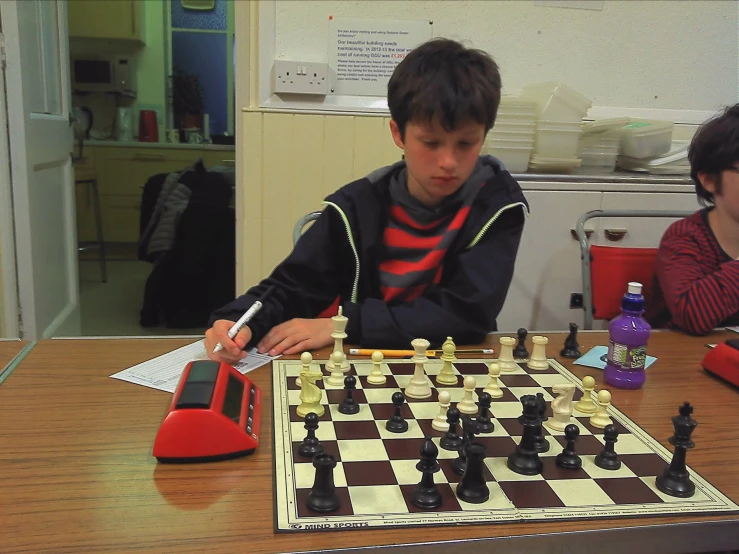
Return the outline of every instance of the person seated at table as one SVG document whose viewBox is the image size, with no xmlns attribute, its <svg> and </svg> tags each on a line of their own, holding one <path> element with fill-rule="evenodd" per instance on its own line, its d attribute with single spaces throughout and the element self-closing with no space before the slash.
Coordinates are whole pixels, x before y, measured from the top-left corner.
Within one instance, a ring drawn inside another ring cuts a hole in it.
<svg viewBox="0 0 739 554">
<path fill-rule="evenodd" d="M 739 103 L 702 125 L 691 142 L 688 154 L 691 172 L 699 202 L 707 207 L 669 226 L 661 240 L 655 265 L 654 293 L 648 307 L 646 317 L 653 327 L 677 328 L 694 335 L 703 335 L 718 327 L 739 324 Z"/>
<path fill-rule="evenodd" d="M 496 320 L 509 290 L 528 205 L 519 184 L 496 158 L 479 155 L 488 131 L 493 127 L 500 101 L 501 79 L 497 65 L 488 54 L 447 39 L 432 39 L 409 53 L 396 67 L 387 86 L 391 137 L 404 154 L 404 159 L 345 186 L 327 198 L 320 218 L 307 230 L 288 257 L 266 279 L 233 302 L 214 312 L 204 340 L 209 356 L 218 361 L 234 362 L 247 355 L 241 350 L 252 345 L 272 356 L 317 349 L 332 344 L 333 321 L 323 316 L 335 315 L 339 304 L 348 320 L 346 342 L 384 348 L 408 348 L 411 340 L 419 336 L 439 345 L 449 335 L 459 343 L 481 342 L 487 333 L 497 330 Z M 227 334 L 230 327 L 272 284 L 276 288 L 254 319 L 232 341 Z M 211 350 L 220 341 L 224 348 L 214 355 Z"/>
</svg>

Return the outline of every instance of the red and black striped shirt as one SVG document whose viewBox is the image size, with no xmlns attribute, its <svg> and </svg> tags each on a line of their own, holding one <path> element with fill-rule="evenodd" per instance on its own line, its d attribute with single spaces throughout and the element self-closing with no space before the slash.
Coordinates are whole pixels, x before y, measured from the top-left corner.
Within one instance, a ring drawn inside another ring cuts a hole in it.
<svg viewBox="0 0 739 554">
<path fill-rule="evenodd" d="M 720 326 L 739 324 L 739 260 L 734 260 L 722 249 L 709 225 L 707 215 L 712 208 L 707 208 L 672 224 L 667 230 L 661 240 L 655 265 L 655 277 L 653 295 L 649 303 L 646 316 L 653 327 L 678 328 L 695 335 L 703 335 Z"/>
</svg>

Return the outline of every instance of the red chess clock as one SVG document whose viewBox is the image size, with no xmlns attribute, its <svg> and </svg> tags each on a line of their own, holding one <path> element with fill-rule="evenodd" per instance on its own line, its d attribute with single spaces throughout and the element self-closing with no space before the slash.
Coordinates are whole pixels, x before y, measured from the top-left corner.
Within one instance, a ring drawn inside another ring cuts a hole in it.
<svg viewBox="0 0 739 554">
<path fill-rule="evenodd" d="M 731 339 L 719 344 L 718 344 L 707 353 L 702 362 L 703 368 L 710 373 L 715 375 L 739 387 L 739 339 Z"/>
<path fill-rule="evenodd" d="M 187 365 L 180 379 L 167 414 L 159 429 L 154 443 L 153 454 L 159 462 L 180 463 L 224 460 L 251 454 L 258 447 L 262 397 L 260 389 L 247 378 L 228 364 L 211 361 L 193 361 Z"/>
</svg>

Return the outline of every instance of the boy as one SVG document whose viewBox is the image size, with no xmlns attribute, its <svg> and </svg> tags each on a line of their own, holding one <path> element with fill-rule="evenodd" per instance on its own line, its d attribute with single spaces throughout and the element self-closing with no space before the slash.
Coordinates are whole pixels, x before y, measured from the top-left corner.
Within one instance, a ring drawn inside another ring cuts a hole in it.
<svg viewBox="0 0 739 554">
<path fill-rule="evenodd" d="M 393 140 L 404 152 L 404 160 L 343 187 L 326 199 L 321 217 L 303 235 L 292 252 L 267 279 L 212 315 L 212 328 L 206 332 L 206 349 L 213 359 L 232 363 L 247 355 L 241 350 L 252 344 L 272 356 L 316 349 L 332 344 L 332 319 L 318 317 L 338 300 L 348 318 L 347 341 L 369 347 L 408 348 L 412 338 L 422 337 L 438 345 L 450 335 L 460 344 L 478 342 L 496 328 L 496 318 L 501 309 L 511 281 L 527 205 L 519 185 L 495 158 L 479 156 L 486 134 L 493 126 L 500 100 L 501 79 L 495 62 L 485 53 L 446 39 L 436 39 L 417 47 L 397 66 L 388 84 L 388 103 L 392 119 L 390 127 Z M 276 287 L 259 314 L 231 341 L 226 334 L 231 326 L 271 284 Z M 219 340 L 224 348 L 217 354 L 210 353 Z"/>
<path fill-rule="evenodd" d="M 655 266 L 654 296 L 647 311 L 647 318 L 653 327 L 665 327 L 678 328 L 695 335 L 704 335 L 717 326 L 739 325 L 739 104 L 735 104 L 718 117 L 703 124 L 692 140 L 689 150 L 691 171 L 699 201 L 709 206 L 682 220 L 673 223 L 667 230 L 661 241 Z"/>
</svg>

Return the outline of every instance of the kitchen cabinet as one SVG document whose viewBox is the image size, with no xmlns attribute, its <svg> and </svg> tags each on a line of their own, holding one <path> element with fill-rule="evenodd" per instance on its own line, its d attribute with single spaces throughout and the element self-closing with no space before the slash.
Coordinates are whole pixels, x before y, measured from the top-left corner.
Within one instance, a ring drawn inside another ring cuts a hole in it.
<svg viewBox="0 0 739 554">
<path fill-rule="evenodd" d="M 141 0 L 68 0 L 68 19 L 69 37 L 76 38 L 120 39 L 142 41 L 141 20 Z"/>
</svg>

